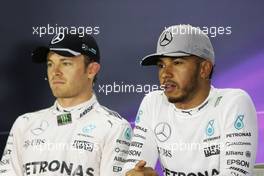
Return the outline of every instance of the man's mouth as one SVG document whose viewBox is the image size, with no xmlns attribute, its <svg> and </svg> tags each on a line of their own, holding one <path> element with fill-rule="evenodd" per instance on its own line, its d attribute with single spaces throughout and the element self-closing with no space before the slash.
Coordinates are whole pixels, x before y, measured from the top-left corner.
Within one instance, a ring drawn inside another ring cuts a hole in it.
<svg viewBox="0 0 264 176">
<path fill-rule="evenodd" d="M 165 92 L 169 93 L 174 91 L 177 87 L 177 84 L 175 82 L 171 81 L 166 81 L 163 85 L 162 87 L 164 88 Z"/>
<path fill-rule="evenodd" d="M 57 84 L 65 84 L 65 81 L 63 80 L 58 79 L 54 79 L 53 81 L 52 79 L 52 84 L 56 85 Z"/>
</svg>

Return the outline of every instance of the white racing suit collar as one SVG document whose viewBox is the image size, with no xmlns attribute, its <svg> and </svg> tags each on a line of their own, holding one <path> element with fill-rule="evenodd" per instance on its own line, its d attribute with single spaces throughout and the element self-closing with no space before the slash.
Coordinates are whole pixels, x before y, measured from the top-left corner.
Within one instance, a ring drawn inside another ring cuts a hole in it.
<svg viewBox="0 0 264 176">
<path fill-rule="evenodd" d="M 94 93 L 91 98 L 88 100 L 78 105 L 71 107 L 69 107 L 65 108 L 60 105 L 57 100 L 55 102 L 52 108 L 51 109 L 53 113 L 57 115 L 65 113 L 70 113 L 75 116 L 73 117 L 76 118 L 80 118 L 82 117 L 94 108 L 95 105 L 98 104 L 97 98 L 96 97 Z"/>
<path fill-rule="evenodd" d="M 210 91 L 208 96 L 207 97 L 201 104 L 196 107 L 189 109 L 183 109 L 177 108 L 174 104 L 170 103 L 170 106 L 173 106 L 173 109 L 178 113 L 179 113 L 184 116 L 191 116 L 199 112 L 207 107 L 211 101 L 214 96 L 215 92 L 214 87 L 211 85 Z"/>
</svg>

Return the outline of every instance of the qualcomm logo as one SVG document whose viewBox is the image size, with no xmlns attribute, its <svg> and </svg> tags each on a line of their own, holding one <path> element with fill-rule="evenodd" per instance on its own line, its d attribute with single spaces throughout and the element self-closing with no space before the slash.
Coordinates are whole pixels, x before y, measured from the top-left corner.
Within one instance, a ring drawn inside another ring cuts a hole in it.
<svg viewBox="0 0 264 176">
<path fill-rule="evenodd" d="M 96 126 L 94 124 L 90 124 L 86 126 L 82 129 L 82 132 L 88 134 L 92 132 L 94 128 L 95 130 Z"/>
<path fill-rule="evenodd" d="M 212 136 L 214 133 L 214 120 L 210 120 L 207 125 L 206 130 L 207 137 L 208 136 Z"/>
<path fill-rule="evenodd" d="M 238 115 L 236 121 L 235 119 L 234 127 L 238 130 L 242 129 L 244 127 L 243 118 L 244 120 L 244 115 Z"/>
</svg>

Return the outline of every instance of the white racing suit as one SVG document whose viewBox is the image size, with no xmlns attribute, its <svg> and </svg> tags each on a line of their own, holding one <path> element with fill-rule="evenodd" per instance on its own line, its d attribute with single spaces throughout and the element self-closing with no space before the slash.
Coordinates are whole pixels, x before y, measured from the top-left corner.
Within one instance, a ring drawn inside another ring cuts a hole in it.
<svg viewBox="0 0 264 176">
<path fill-rule="evenodd" d="M 128 122 L 116 113 L 100 105 L 97 101 L 94 94 L 90 100 L 72 108 L 63 108 L 56 102 L 52 107 L 39 111 L 22 115 L 16 120 L 10 132 L 0 165 L 0 176 L 20 176 L 24 175 L 41 176 L 114 176 L 120 175 L 126 156 L 131 136 L 131 128 Z"/>
<path fill-rule="evenodd" d="M 162 166 L 164 176 L 212 176 L 216 175 L 223 176 L 251 176 L 255 162 L 258 130 L 257 126 L 256 113 L 254 106 L 248 94 L 241 90 L 237 89 L 217 89 L 212 87 L 209 95 L 205 101 L 199 106 L 192 109 L 184 110 L 176 108 L 174 104 L 168 102 L 166 95 L 161 91 L 156 91 L 149 94 L 143 99 L 135 122 L 136 124 L 128 155 L 127 162 L 124 167 L 124 171 L 131 170 L 140 159 L 147 161 L 147 166 L 154 168 L 158 158 Z"/>
</svg>

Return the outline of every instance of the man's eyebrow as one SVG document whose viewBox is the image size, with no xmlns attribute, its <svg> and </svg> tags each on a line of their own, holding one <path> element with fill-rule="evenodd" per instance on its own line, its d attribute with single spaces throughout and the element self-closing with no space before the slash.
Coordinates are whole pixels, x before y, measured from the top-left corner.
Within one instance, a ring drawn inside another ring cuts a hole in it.
<svg viewBox="0 0 264 176">
<path fill-rule="evenodd" d="M 162 63 L 163 62 L 161 58 L 160 57 L 157 61 L 157 65 L 159 63 Z"/>
<path fill-rule="evenodd" d="M 68 61 L 72 61 L 72 59 L 65 58 L 61 58 L 60 57 L 59 62 Z M 50 58 L 47 58 L 47 63 L 48 61 L 53 62 Z"/>
<path fill-rule="evenodd" d="M 182 57 L 172 57 L 172 59 L 173 61 L 178 60 L 184 60 L 184 58 Z"/>
<path fill-rule="evenodd" d="M 66 58 L 61 58 L 60 61 L 72 61 L 72 59 Z"/>
</svg>

